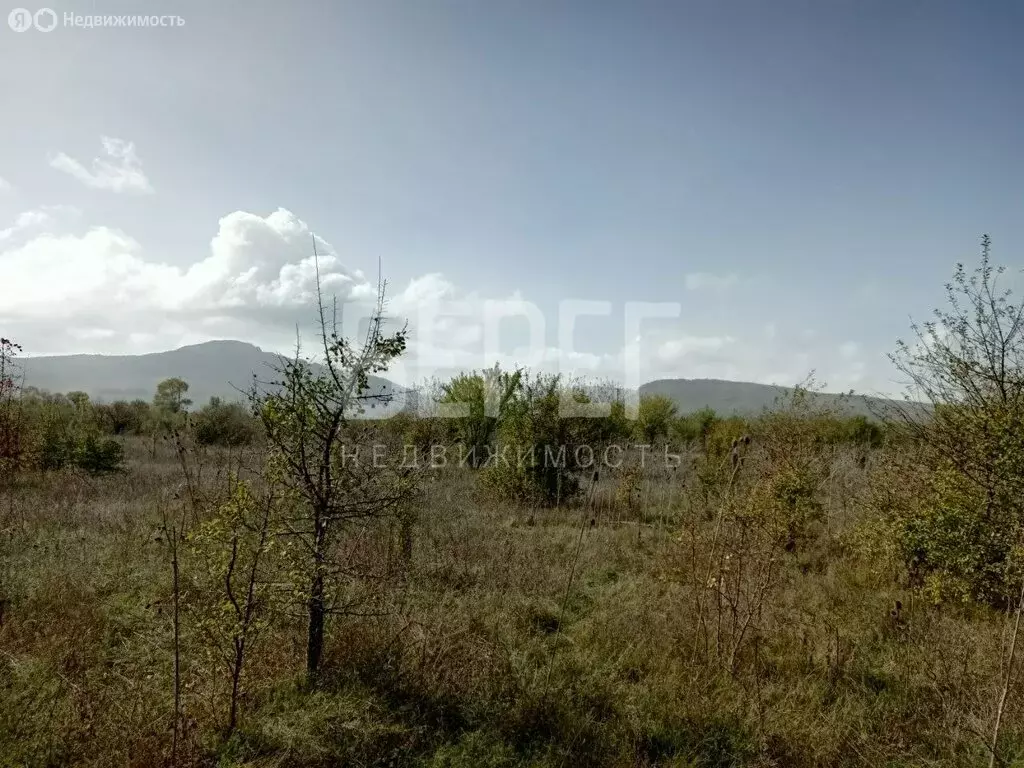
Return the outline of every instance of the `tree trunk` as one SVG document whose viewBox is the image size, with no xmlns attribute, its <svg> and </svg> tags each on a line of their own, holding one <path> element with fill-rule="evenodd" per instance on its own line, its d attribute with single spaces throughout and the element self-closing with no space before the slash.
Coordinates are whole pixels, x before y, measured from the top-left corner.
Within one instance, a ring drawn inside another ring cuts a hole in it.
<svg viewBox="0 0 1024 768">
<path fill-rule="evenodd" d="M 232 685 L 229 718 L 227 729 L 228 737 L 232 734 L 237 726 L 238 700 L 241 676 L 243 668 L 245 644 L 244 638 L 236 638 L 234 642 L 234 658 L 232 668 Z"/>
<path fill-rule="evenodd" d="M 315 688 L 323 650 L 326 612 L 324 574 L 326 535 L 326 524 L 321 516 L 317 515 L 315 526 L 314 572 L 311 581 L 308 605 L 307 659 L 307 683 L 310 688 Z"/>
</svg>

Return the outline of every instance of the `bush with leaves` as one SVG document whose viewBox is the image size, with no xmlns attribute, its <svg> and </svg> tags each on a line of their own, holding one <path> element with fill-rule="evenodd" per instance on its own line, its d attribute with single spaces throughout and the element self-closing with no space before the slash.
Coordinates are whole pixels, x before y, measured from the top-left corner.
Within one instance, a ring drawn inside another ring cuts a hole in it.
<svg viewBox="0 0 1024 768">
<path fill-rule="evenodd" d="M 76 467 L 92 475 L 105 474 L 122 471 L 125 457 L 123 445 L 116 440 L 109 438 L 102 438 L 90 432 L 80 438 L 73 456 L 73 462 Z"/>
<path fill-rule="evenodd" d="M 6 338 L 0 338 L 0 476 L 9 476 L 21 468 L 26 436 L 26 428 L 22 398 L 23 392 L 23 383 L 22 370 L 15 360 L 22 351 L 22 347 L 15 342 Z"/>
<path fill-rule="evenodd" d="M 120 442 L 103 436 L 95 418 L 94 409 L 85 398 L 78 397 L 73 401 L 66 396 L 34 393 L 23 402 L 26 430 L 25 466 L 47 472 L 76 467 L 94 476 L 122 470 L 124 462 L 124 449 Z"/>
<path fill-rule="evenodd" d="M 917 340 L 912 344 L 899 341 L 891 360 L 909 381 L 905 402 L 883 414 L 899 426 L 903 439 L 932 475 L 927 483 L 929 507 L 921 508 L 915 504 L 889 511 L 897 517 L 894 528 L 908 569 L 933 584 L 954 585 L 932 595 L 954 594 L 999 603 L 1018 590 L 1009 576 L 1017 571 L 1015 553 L 1024 521 L 1024 302 L 1012 301 L 1010 291 L 998 288 L 998 277 L 1005 271 L 990 264 L 990 239 L 984 237 L 980 265 L 970 274 L 959 264 L 947 289 L 948 309 L 936 309 L 934 320 L 912 327 Z"/>
<path fill-rule="evenodd" d="M 196 441 L 202 445 L 241 446 L 251 444 L 257 433 L 258 424 L 247 409 L 238 403 L 226 403 L 217 397 L 212 397 L 209 402 L 191 417 L 191 425 Z"/>
<path fill-rule="evenodd" d="M 672 399 L 664 395 L 645 395 L 640 398 L 637 419 L 635 426 L 637 438 L 650 445 L 668 438 L 672 427 L 677 418 L 677 407 Z"/>
<path fill-rule="evenodd" d="M 122 400 L 109 403 L 98 403 L 93 406 L 96 420 L 99 426 L 105 433 L 118 436 L 143 434 L 150 417 L 150 404 L 144 400 L 135 400 L 130 402 Z"/>
<path fill-rule="evenodd" d="M 446 409 L 441 414 L 450 417 L 457 431 L 458 439 L 466 453 L 469 466 L 474 469 L 480 468 L 487 459 L 488 452 L 493 446 L 498 430 L 521 386 L 522 372 L 518 370 L 511 372 L 503 371 L 496 364 L 493 368 L 477 373 L 461 374 L 442 386 L 438 403 Z"/>
<path fill-rule="evenodd" d="M 227 672 L 223 693 L 226 703 L 224 735 L 229 737 L 238 724 L 245 681 L 246 662 L 270 622 L 275 548 L 280 533 L 275 516 L 277 500 L 273 492 L 280 469 L 272 465 L 266 468 L 263 478 L 271 482 L 258 485 L 232 476 L 230 483 L 230 493 L 200 525 L 189 532 L 187 538 L 195 567 L 191 573 L 190 607 L 192 626 L 201 637 L 208 667 L 215 676 L 226 668 Z"/>
<path fill-rule="evenodd" d="M 832 470 L 833 452 L 825 447 L 822 440 L 822 425 L 834 422 L 843 408 L 842 403 L 825 404 L 815 396 L 820 387 L 811 376 L 807 381 L 797 386 L 781 398 L 774 409 L 764 414 L 749 426 L 752 443 L 757 449 L 754 457 L 759 477 L 765 492 L 764 510 L 771 515 L 787 551 L 794 551 L 814 535 L 814 528 L 823 520 L 824 508 L 820 497 L 822 488 L 827 484 Z"/>
<path fill-rule="evenodd" d="M 58 470 L 73 465 L 76 452 L 75 423 L 73 408 L 63 396 L 36 395 L 29 400 L 26 408 L 32 427 L 32 466 L 45 472 Z"/>
<path fill-rule="evenodd" d="M 904 497 L 903 502 L 887 520 L 901 560 L 907 565 L 911 584 L 920 588 L 928 600 L 934 603 L 976 601 L 1003 606 L 1012 600 L 1007 579 L 1013 575 L 1010 570 L 1018 554 L 1014 552 L 1018 535 L 1015 530 L 993 527 L 985 515 L 985 499 L 980 489 L 952 467 L 931 470 L 920 478 L 912 498 Z M 906 474 L 889 474 L 889 480 L 909 485 L 914 480 Z"/>
<path fill-rule="evenodd" d="M 702 449 L 706 450 L 709 436 L 720 419 L 712 408 L 704 408 L 697 411 L 677 417 L 671 425 L 671 434 L 674 439 L 685 444 L 696 443 L 700 445 Z"/>
<path fill-rule="evenodd" d="M 557 505 L 570 499 L 580 490 L 580 479 L 583 474 L 593 471 L 600 460 L 599 452 L 607 430 L 605 419 L 563 412 L 564 404 L 590 405 L 590 397 L 581 388 L 564 386 L 560 376 L 539 374 L 533 377 L 524 376 L 520 394 L 508 405 L 508 413 L 499 430 L 498 450 L 485 470 L 485 483 L 501 498 L 541 505 Z"/>
</svg>

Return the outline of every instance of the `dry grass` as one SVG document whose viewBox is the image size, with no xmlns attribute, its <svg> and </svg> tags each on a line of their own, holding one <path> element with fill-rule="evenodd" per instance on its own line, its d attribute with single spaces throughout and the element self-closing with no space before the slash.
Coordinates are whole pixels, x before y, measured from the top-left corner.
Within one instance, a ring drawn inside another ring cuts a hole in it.
<svg viewBox="0 0 1024 768">
<path fill-rule="evenodd" d="M 450 467 L 428 476 L 408 567 L 393 566 L 389 528 L 362 530 L 345 542 L 353 552 L 376 561 L 383 576 L 373 583 L 375 615 L 336 617 L 330 625 L 324 684 L 314 693 L 301 692 L 303 638 L 301 620 L 280 609 L 245 663 L 240 729 L 226 742 L 221 738 L 228 680 L 193 621 L 190 591 L 183 593 L 183 715 L 179 765 L 316 766 L 352 765 L 493 766 L 974 766 L 983 761 L 1001 679 L 1007 617 L 984 608 L 929 608 L 902 587 L 896 570 L 864 553 L 855 536 L 872 461 L 864 469 L 848 451 L 827 456 L 827 481 L 816 492 L 825 513 L 795 551 L 785 551 L 750 512 L 767 503 L 751 457 L 751 479 L 708 489 L 687 470 L 648 472 L 625 497 L 618 490 L 624 472 L 605 472 L 585 505 L 553 510 L 515 508 L 485 499 L 472 472 Z M 0 765 L 168 765 L 173 719 L 171 579 L 160 513 L 180 508 L 182 475 L 170 445 L 151 452 L 142 442 L 130 444 L 128 473 L 94 480 L 67 474 L 23 478 L 0 492 L 0 597 L 6 602 L 0 636 Z M 1012 685 L 1004 717 L 1002 758 L 1024 761 L 1024 700 Z M 211 455 L 203 484 L 223 483 Z"/>
</svg>

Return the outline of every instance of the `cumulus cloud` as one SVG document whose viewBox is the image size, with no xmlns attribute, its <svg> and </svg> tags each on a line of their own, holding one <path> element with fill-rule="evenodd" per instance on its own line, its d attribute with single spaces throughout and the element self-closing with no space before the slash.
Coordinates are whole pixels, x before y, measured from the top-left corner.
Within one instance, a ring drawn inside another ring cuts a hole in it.
<svg viewBox="0 0 1024 768">
<path fill-rule="evenodd" d="M 53 168 L 69 174 L 91 188 L 107 190 L 117 193 L 137 193 L 146 194 L 153 193 L 154 189 L 145 174 L 132 142 L 105 136 L 101 138 L 104 156 L 93 159 L 90 168 L 63 152 L 59 152 L 50 159 L 50 164 Z"/>
<path fill-rule="evenodd" d="M 317 262 L 313 254 L 314 238 L 307 225 L 283 208 L 265 217 L 238 211 L 221 219 L 207 256 L 184 268 L 149 260 L 141 244 L 123 231 L 108 227 L 91 227 L 83 233 L 44 232 L 16 244 L 12 235 L 0 244 L 0 264 L 5 278 L 0 284 L 0 319 L 35 352 L 63 352 L 75 348 L 74 338 L 108 341 L 111 351 L 132 332 L 136 339 L 162 339 L 167 347 L 214 338 L 258 338 L 268 332 L 281 340 L 299 320 L 308 320 L 317 285 Z M 324 292 L 353 302 L 373 297 L 374 289 L 358 271 L 345 268 L 330 244 L 317 237 L 320 279 Z M 51 223 L 42 211 L 24 214 L 9 228 L 17 232 Z"/>
<path fill-rule="evenodd" d="M 39 208 L 25 211 L 19 214 L 11 225 L 0 229 L 0 245 L 19 237 L 46 228 L 52 228 L 64 221 L 79 216 L 81 211 L 69 206 L 44 206 Z"/>
<path fill-rule="evenodd" d="M 27 211 L 18 215 L 13 223 L 9 226 L 0 230 L 0 244 L 13 238 L 20 233 L 30 229 L 34 226 L 45 221 L 45 215 L 40 211 Z"/>
<path fill-rule="evenodd" d="M 685 285 L 687 290 L 694 291 L 706 290 L 721 291 L 732 287 L 738 283 L 738 276 L 733 273 L 721 275 L 699 272 L 685 275 Z"/>
<path fill-rule="evenodd" d="M 322 291 L 343 300 L 369 300 L 375 295 L 375 290 L 360 271 L 345 268 L 332 246 L 320 237 L 314 237 L 308 226 L 288 210 L 280 209 L 265 218 L 255 214 L 238 211 L 220 219 L 218 231 L 211 244 L 211 255 L 182 273 L 175 286 L 174 296 L 178 308 L 219 310 L 292 308 L 311 305 L 316 299 L 318 263 Z"/>
<path fill-rule="evenodd" d="M 695 353 L 713 353 L 718 352 L 735 343 L 736 339 L 730 336 L 684 336 L 671 339 L 660 344 L 657 351 L 658 357 L 663 361 L 669 363 L 680 361 Z"/>
<path fill-rule="evenodd" d="M 305 340 L 312 341 L 318 275 L 323 292 L 341 300 L 342 333 L 356 336 L 376 297 L 377 286 L 294 214 L 282 208 L 266 215 L 243 211 L 230 212 L 211 228 L 208 251 L 190 264 L 169 264 L 153 258 L 140 241 L 116 227 L 74 227 L 74 209 L 42 208 L 20 214 L 0 238 L 0 326 L 32 354 L 151 352 L 209 340 L 231 338 L 251 342 L 269 350 L 286 352 L 293 348 L 297 323 Z M 695 329 L 679 314 L 646 324 L 641 337 L 624 343 L 624 318 L 609 306 L 605 330 L 597 334 L 586 319 L 570 334 L 560 328 L 558 306 L 543 310 L 517 291 L 498 298 L 462 289 L 440 273 L 426 273 L 390 291 L 386 312 L 398 323 L 408 321 L 411 332 L 409 352 L 388 375 L 402 384 L 499 363 L 506 369 L 520 364 L 533 370 L 629 382 L 671 377 L 736 379 L 792 385 L 804 379 L 814 366 L 832 387 L 845 389 L 865 380 L 865 352 L 855 344 L 808 337 L 786 328 L 755 329 L 748 337 L 739 329 Z"/>
</svg>

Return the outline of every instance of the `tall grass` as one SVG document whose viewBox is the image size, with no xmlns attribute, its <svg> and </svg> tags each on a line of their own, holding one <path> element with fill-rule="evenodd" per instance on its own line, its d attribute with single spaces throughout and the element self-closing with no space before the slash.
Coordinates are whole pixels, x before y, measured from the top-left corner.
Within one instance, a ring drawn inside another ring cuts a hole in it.
<svg viewBox="0 0 1024 768">
<path fill-rule="evenodd" d="M 71 471 L 21 475 L 0 492 L 0 765 L 161 766 L 175 764 L 238 766 L 973 766 L 989 761 L 988 744 L 1003 684 L 1012 616 L 975 604 L 933 606 L 913 595 L 897 562 L 864 545 L 872 526 L 867 501 L 874 473 L 893 458 L 880 448 L 865 463 L 853 447 L 822 447 L 786 465 L 767 436 L 756 436 L 738 471 L 728 458 L 693 455 L 679 468 L 608 469 L 576 502 L 547 510 L 491 500 L 474 471 L 451 465 L 429 473 L 409 530 L 367 524 L 338 543 L 370 567 L 346 583 L 352 607 L 330 624 L 319 687 L 303 688 L 304 626 L 284 592 L 265 606 L 268 621 L 247 651 L 240 682 L 219 655 L 207 620 L 210 564 L 179 540 L 179 717 L 175 717 L 175 592 L 163 518 L 196 491 L 204 498 L 184 527 L 204 522 L 240 471 L 239 450 L 200 449 L 189 458 L 205 468 L 186 489 L 174 445 L 127 438 L 127 473 L 94 478 Z M 1001 708 L 1000 760 L 1024 760 L 1024 701 L 1012 680 Z M 224 718 L 237 694 L 237 722 L 227 737 Z"/>
</svg>

